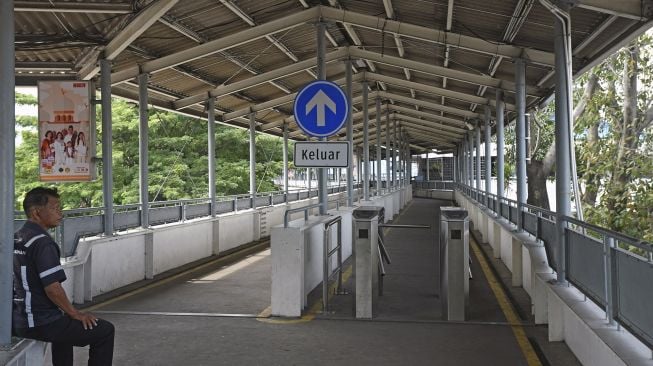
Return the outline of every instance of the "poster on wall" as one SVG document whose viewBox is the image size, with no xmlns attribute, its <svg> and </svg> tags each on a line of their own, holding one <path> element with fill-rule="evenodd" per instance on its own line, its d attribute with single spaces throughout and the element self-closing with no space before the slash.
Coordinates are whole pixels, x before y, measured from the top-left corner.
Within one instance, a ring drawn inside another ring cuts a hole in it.
<svg viewBox="0 0 653 366">
<path fill-rule="evenodd" d="M 38 105 L 39 159 L 40 181 L 64 181 L 68 182 L 93 180 L 95 176 L 91 158 L 95 143 L 91 123 L 90 83 L 86 81 L 39 81 L 38 86 Z"/>
</svg>

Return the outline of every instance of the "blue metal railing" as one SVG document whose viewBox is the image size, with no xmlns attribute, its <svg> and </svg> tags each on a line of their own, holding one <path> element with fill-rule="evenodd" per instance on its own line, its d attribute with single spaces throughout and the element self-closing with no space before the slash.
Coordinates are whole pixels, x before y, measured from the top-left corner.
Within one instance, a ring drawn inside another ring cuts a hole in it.
<svg viewBox="0 0 653 366">
<path fill-rule="evenodd" d="M 563 257 L 566 271 L 565 278 L 596 304 L 604 308 L 607 322 L 625 327 L 650 348 L 653 348 L 653 313 L 649 308 L 653 301 L 653 244 L 567 216 L 563 216 L 566 242 L 565 252 Z M 516 201 L 504 197 L 500 199 L 495 195 L 457 183 L 451 183 L 464 195 L 478 205 L 486 208 L 517 226 L 521 215 L 522 229 L 530 234 L 544 246 L 549 266 L 555 270 L 559 269 L 559 245 L 556 232 L 557 213 L 527 204 L 521 205 Z"/>
</svg>

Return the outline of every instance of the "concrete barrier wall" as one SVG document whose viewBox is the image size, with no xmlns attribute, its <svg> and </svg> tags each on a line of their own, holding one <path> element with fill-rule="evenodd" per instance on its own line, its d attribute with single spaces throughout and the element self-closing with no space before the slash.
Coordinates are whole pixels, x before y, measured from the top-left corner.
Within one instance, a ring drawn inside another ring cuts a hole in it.
<svg viewBox="0 0 653 366">
<path fill-rule="evenodd" d="M 223 253 L 260 239 L 262 235 L 269 235 L 269 228 L 282 223 L 284 214 L 288 207 L 297 207 L 317 203 L 317 197 L 310 200 L 295 201 L 289 204 L 281 204 L 219 215 L 215 218 L 205 218 L 158 226 L 145 230 L 139 229 L 109 237 L 82 238 L 74 256 L 65 259 L 63 265 L 67 278 L 63 286 L 72 302 L 80 304 L 91 300 L 96 296 L 162 273 L 200 259 Z M 346 193 L 335 193 L 330 200 L 346 198 Z"/>
<path fill-rule="evenodd" d="M 556 276 L 548 265 L 543 245 L 528 233 L 518 232 L 513 224 L 502 218 L 497 218 L 487 211 L 480 209 L 477 204 L 457 191 L 454 196 L 459 205 L 468 209 L 471 218 L 477 228 L 487 222 L 486 234 L 483 238 L 483 242 L 488 242 L 492 248 L 493 256 L 500 259 L 512 273 L 512 285 L 523 287 L 530 297 L 532 313 L 536 324 L 548 324 L 550 341 L 564 341 L 583 365 L 601 366 L 624 365 L 653 365 L 650 349 L 628 332 L 622 328 L 607 324 L 605 312 L 571 285 L 555 285 Z"/>
<path fill-rule="evenodd" d="M 203 258 L 211 256 L 213 247 L 212 222 L 205 220 L 194 222 L 189 222 L 184 225 L 178 225 L 160 228 L 153 231 L 153 274 L 157 275 L 166 271 Z M 222 219 L 220 223 L 222 226 Z"/>
</svg>

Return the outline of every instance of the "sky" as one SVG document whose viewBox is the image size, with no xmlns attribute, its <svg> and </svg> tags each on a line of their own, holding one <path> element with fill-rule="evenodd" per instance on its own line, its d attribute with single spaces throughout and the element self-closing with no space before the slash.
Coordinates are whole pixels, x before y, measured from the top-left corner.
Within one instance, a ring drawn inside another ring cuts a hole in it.
<svg viewBox="0 0 653 366">
<path fill-rule="evenodd" d="M 33 106 L 15 105 L 15 116 L 27 115 L 32 116 L 37 116 L 38 111 L 37 106 Z M 15 90 L 18 93 L 27 94 L 32 95 L 36 97 L 37 95 L 37 91 L 36 87 L 16 87 Z M 17 128 L 15 142 L 16 146 L 19 146 L 22 142 L 22 137 L 20 132 L 20 128 Z"/>
</svg>

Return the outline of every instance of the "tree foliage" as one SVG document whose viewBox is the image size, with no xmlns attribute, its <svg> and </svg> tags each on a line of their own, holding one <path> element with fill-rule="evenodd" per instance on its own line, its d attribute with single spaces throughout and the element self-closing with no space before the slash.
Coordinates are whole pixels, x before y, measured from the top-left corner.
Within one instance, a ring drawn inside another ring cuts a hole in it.
<svg viewBox="0 0 653 366">
<path fill-rule="evenodd" d="M 205 121 L 154 109 L 149 110 L 149 171 L 149 201 L 159 201 L 208 197 L 208 127 Z M 114 204 L 119 205 L 139 202 L 139 122 L 137 107 L 121 100 L 114 100 L 112 110 L 113 132 L 112 155 Z M 249 133 L 245 130 L 219 125 L 216 129 L 216 191 L 218 195 L 242 194 L 249 192 Z M 16 149 L 16 203 L 21 202 L 25 192 L 44 183 L 38 181 L 38 141 L 35 117 L 19 116 L 17 120 L 23 142 Z M 278 190 L 272 179 L 282 174 L 283 163 L 281 139 L 273 136 L 256 134 L 257 160 L 256 171 L 258 192 Z M 101 159 L 97 165 L 98 178 L 95 182 L 61 183 L 53 184 L 61 192 L 64 208 L 97 207 L 103 205 Z M 37 101 L 31 96 L 17 94 L 17 102 L 25 104 L 33 104 Z M 97 157 L 101 158 L 101 132 L 98 125 Z M 102 113 L 98 110 L 98 122 Z"/>
<path fill-rule="evenodd" d="M 646 33 L 575 81 L 573 93 L 575 107 L 573 112 L 575 147 L 580 188 L 580 194 L 586 221 L 648 241 L 653 241 L 653 101 L 653 68 L 651 62 L 653 54 L 653 38 Z M 555 176 L 554 103 L 533 112 L 529 121 L 530 137 L 529 144 L 531 160 L 527 168 L 529 187 L 529 203 L 548 209 L 545 181 Z M 514 161 L 514 130 L 506 129 L 507 162 Z M 511 163 L 506 169 L 506 176 L 515 169 Z"/>
</svg>

